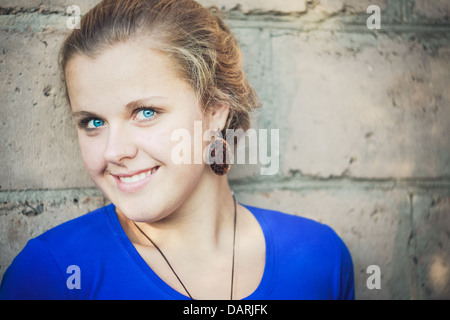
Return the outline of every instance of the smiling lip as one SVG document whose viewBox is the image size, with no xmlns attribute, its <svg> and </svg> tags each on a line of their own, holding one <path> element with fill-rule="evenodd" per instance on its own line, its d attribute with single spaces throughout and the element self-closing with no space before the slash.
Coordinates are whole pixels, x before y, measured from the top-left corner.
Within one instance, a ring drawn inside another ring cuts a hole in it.
<svg viewBox="0 0 450 320">
<path fill-rule="evenodd" d="M 149 182 L 156 171 L 158 170 L 159 166 L 149 169 L 138 171 L 134 173 L 128 174 L 111 174 L 115 179 L 117 183 L 118 187 L 122 192 L 129 193 L 137 191 L 145 186 Z"/>
</svg>

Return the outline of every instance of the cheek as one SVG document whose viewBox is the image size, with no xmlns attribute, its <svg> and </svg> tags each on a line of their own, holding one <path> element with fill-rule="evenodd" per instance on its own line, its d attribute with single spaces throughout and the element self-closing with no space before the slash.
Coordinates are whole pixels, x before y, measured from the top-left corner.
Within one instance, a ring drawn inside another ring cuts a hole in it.
<svg viewBox="0 0 450 320">
<path fill-rule="evenodd" d="M 172 121 L 172 123 L 165 122 L 164 125 L 159 125 L 151 130 L 140 130 L 135 133 L 137 146 L 152 158 L 167 166 L 171 166 L 175 164 L 172 160 L 172 152 L 180 142 L 171 136 L 178 129 L 184 127 L 180 126 L 176 126 L 176 121 Z"/>
<path fill-rule="evenodd" d="M 165 133 L 159 130 L 153 130 L 137 128 L 132 134 L 134 138 L 133 142 L 135 146 L 138 150 L 137 161 L 146 160 L 150 158 L 155 160 L 158 162 L 163 163 L 167 162 L 167 154 L 171 154 L 165 149 L 169 149 L 170 137 L 166 137 Z"/>
<path fill-rule="evenodd" d="M 94 175 L 100 171 L 104 171 L 105 165 L 102 149 L 102 145 L 100 141 L 95 139 L 88 139 L 84 137 L 79 137 L 79 144 L 81 152 L 82 159 L 85 166 L 91 178 L 94 178 Z"/>
<path fill-rule="evenodd" d="M 205 164 L 204 165 L 202 153 L 205 146 L 202 140 L 202 130 L 200 121 L 197 124 L 197 131 L 192 122 L 183 122 L 173 121 L 170 126 L 162 126 L 156 130 L 152 131 L 151 134 L 141 134 L 140 139 L 140 144 L 147 154 L 165 167 L 161 172 L 165 172 L 163 176 L 170 179 L 164 181 L 174 181 L 176 185 L 171 187 L 177 189 L 182 189 L 188 186 L 192 188 L 202 176 Z M 186 149 L 190 154 L 190 163 L 180 163 L 177 156 L 182 157 Z M 179 136 L 171 134 L 181 129 L 188 134 L 189 138 L 185 140 Z M 197 151 L 200 150 L 200 154 L 196 154 Z M 206 141 L 206 146 L 209 144 Z"/>
</svg>

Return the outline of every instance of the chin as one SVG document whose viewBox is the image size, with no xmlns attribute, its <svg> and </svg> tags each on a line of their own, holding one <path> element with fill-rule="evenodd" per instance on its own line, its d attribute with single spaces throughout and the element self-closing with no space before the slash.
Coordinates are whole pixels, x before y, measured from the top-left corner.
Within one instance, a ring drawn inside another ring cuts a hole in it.
<svg viewBox="0 0 450 320">
<path fill-rule="evenodd" d="M 150 205 L 141 202 L 137 203 L 130 204 L 126 203 L 121 203 L 120 201 L 115 203 L 113 202 L 116 207 L 116 211 L 121 214 L 128 219 L 137 222 L 146 222 L 148 223 L 155 222 L 165 217 L 165 215 L 161 213 L 161 211 Z"/>
</svg>

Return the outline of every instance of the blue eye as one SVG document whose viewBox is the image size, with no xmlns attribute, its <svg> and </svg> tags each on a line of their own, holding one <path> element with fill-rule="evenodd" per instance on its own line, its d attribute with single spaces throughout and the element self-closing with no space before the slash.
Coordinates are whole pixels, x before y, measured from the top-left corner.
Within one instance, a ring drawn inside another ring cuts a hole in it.
<svg viewBox="0 0 450 320">
<path fill-rule="evenodd" d="M 92 129 L 100 127 L 104 125 L 104 121 L 103 121 L 99 119 L 91 119 L 87 124 L 87 126 L 85 126 L 89 129 Z"/>
<path fill-rule="evenodd" d="M 138 120 L 146 120 L 151 118 L 155 115 L 155 111 L 151 109 L 143 109 L 139 111 L 136 114 L 135 118 Z"/>
</svg>

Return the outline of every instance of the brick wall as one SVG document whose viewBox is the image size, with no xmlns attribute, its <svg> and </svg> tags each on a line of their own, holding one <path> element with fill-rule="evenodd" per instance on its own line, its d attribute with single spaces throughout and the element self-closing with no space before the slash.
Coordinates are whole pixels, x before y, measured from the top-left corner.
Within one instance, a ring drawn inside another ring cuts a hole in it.
<svg viewBox="0 0 450 320">
<path fill-rule="evenodd" d="M 240 202 L 309 217 L 332 226 L 348 245 L 354 259 L 357 299 L 421 299 L 450 298 L 450 3 L 445 0 L 376 0 L 372 1 L 350 0 L 245 0 L 239 1 L 201 0 L 206 6 L 214 5 L 223 11 L 243 50 L 248 74 L 264 103 L 264 107 L 255 119 L 255 127 L 280 130 L 280 167 L 277 175 L 263 176 L 259 174 L 260 165 L 236 165 L 228 175 Z M 0 174 L 0 276 L 29 239 L 62 222 L 101 206 L 107 202 L 93 186 L 84 170 L 78 149 L 75 131 L 62 93 L 57 64 L 57 52 L 64 36 L 68 33 L 66 8 L 70 5 L 79 5 L 82 15 L 98 1 L 83 0 L 3 0 L 0 5 L 0 87 L 2 98 L 0 113 L 0 156 L 2 167 Z M 369 289 L 366 285 L 369 265 L 378 265 L 381 271 L 381 289 Z M 372 3 L 381 9 L 381 29 L 368 29 L 366 23 L 371 14 L 365 11 Z"/>
</svg>

